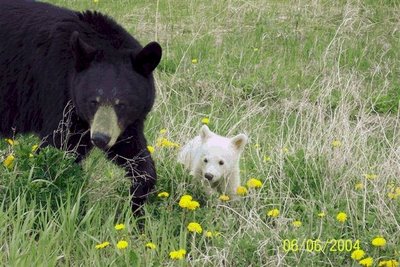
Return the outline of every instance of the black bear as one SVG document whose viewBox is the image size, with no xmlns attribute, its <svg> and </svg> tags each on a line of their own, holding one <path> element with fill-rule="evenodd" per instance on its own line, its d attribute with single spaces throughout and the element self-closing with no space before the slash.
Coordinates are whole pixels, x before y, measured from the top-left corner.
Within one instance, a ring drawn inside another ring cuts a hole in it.
<svg viewBox="0 0 400 267">
<path fill-rule="evenodd" d="M 11 136 L 17 133 L 37 133 L 43 140 L 44 145 L 50 145 L 77 153 L 77 161 L 82 160 L 94 145 L 106 152 L 108 158 L 125 168 L 127 177 L 132 179 L 131 193 L 132 197 L 132 208 L 134 212 L 143 204 L 148 194 L 155 185 L 156 177 L 154 163 L 148 151 L 145 137 L 143 132 L 145 119 L 153 105 L 155 97 L 155 88 L 152 72 L 160 62 L 162 50 L 158 43 L 152 42 L 144 47 L 117 23 L 101 13 L 88 11 L 78 12 L 44 3 L 18 0 L 0 0 L 0 135 Z"/>
</svg>

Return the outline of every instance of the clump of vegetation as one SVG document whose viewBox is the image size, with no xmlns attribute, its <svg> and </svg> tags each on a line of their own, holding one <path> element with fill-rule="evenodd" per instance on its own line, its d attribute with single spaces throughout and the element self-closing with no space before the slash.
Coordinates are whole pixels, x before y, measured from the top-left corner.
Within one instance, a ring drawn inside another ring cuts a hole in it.
<svg viewBox="0 0 400 267">
<path fill-rule="evenodd" d="M 3 156 L 5 159 L 1 167 L 1 182 L 2 193 L 0 196 L 0 201 L 6 206 L 13 202 L 13 200 L 24 195 L 26 202 L 38 208 L 43 208 L 55 211 L 67 201 L 75 202 L 80 191 L 85 185 L 87 181 L 87 176 L 80 165 L 76 164 L 73 155 L 67 153 L 49 146 L 40 149 L 38 142 L 33 142 L 34 138 L 26 140 L 22 138 L 17 140 L 7 139 L 2 143 L 7 143 L 8 147 L 4 147 Z"/>
</svg>

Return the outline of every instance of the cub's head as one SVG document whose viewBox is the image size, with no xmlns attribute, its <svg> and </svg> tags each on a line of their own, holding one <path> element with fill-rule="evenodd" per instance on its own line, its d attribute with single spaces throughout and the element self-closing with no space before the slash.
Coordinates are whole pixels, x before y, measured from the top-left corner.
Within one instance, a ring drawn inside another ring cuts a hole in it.
<svg viewBox="0 0 400 267">
<path fill-rule="evenodd" d="M 153 106 L 155 95 L 155 90 L 152 72 L 160 62 L 162 51 L 160 45 L 153 41 L 138 51 L 128 50 L 119 50 L 111 51 L 101 50 L 87 43 L 81 39 L 78 32 L 73 32 L 70 39 L 70 45 L 74 60 L 74 70 L 70 80 L 70 88 L 73 103 L 79 116 L 90 125 L 90 134 L 93 144 L 102 149 L 110 148 L 115 144 L 118 138 L 126 129 L 130 125 L 136 121 L 144 119 Z"/>
<path fill-rule="evenodd" d="M 228 138 L 220 136 L 210 131 L 206 125 L 203 125 L 200 131 L 201 145 L 200 172 L 203 178 L 208 180 L 211 184 L 219 182 L 223 177 L 226 177 L 238 167 L 240 154 L 241 154 L 247 142 L 247 136 L 243 134 L 240 134 L 232 138 Z"/>
</svg>

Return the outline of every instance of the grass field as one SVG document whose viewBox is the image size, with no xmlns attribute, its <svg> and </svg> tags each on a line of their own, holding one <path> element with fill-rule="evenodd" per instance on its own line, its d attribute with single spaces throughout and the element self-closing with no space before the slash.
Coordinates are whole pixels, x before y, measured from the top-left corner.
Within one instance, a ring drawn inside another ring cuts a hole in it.
<svg viewBox="0 0 400 267">
<path fill-rule="evenodd" d="M 361 266 L 351 253 L 358 248 L 365 252 L 364 258 L 372 257 L 374 263 L 360 262 L 368 266 L 399 266 L 400 253 L 400 2 L 394 0 L 334 1 L 299 0 L 295 1 L 240 0 L 204 1 L 165 0 L 161 1 L 105 0 L 50 0 L 55 4 L 78 10 L 93 9 L 109 14 L 144 44 L 156 39 L 164 49 L 163 58 L 156 72 L 157 99 L 146 125 L 147 141 L 156 148 L 153 154 L 159 178 L 156 191 L 146 204 L 144 218 L 133 218 L 129 206 L 129 182 L 124 179 L 122 170 L 107 162 L 96 149 L 81 167 L 74 164 L 71 158 L 60 151 L 49 148 L 29 158 L 32 148 L 40 140 L 30 136 L 17 136 L 15 145 L 0 140 L 0 158 L 3 162 L 11 153 L 16 159 L 8 168 L 0 165 L 0 265 L 11 266 Z M 248 188 L 248 194 L 238 200 L 225 202 L 216 198 L 210 199 L 191 180 L 191 176 L 176 162 L 177 148 L 156 145 L 162 137 L 181 145 L 198 133 L 204 117 L 209 118 L 209 128 L 222 135 L 248 134 L 249 141 L 241 160 L 241 177 L 243 186 L 252 177 L 262 181 L 262 188 Z M 178 204 L 180 197 L 189 193 L 201 206 L 194 211 L 184 210 Z M 195 234 L 186 229 L 190 221 L 202 225 L 203 233 Z M 170 259 L 170 251 L 185 249 L 187 254 L 180 260 Z M 387 243 L 382 247 L 374 246 L 371 241 L 380 235 Z M 121 239 L 128 242 L 128 248 L 119 249 L 116 245 Z M 98 249 L 94 246 L 106 241 L 111 243 L 108 247 Z M 348 216 L 341 223 L 336 216 L 342 212 Z M 165 190 L 170 196 L 164 199 L 156 195 Z M 124 224 L 126 229 L 116 230 L 115 224 Z M 148 242 L 155 243 L 155 249 L 145 247 Z M 277 208 L 280 214 L 268 213 Z M 211 230 L 212 238 L 205 235 Z"/>
</svg>

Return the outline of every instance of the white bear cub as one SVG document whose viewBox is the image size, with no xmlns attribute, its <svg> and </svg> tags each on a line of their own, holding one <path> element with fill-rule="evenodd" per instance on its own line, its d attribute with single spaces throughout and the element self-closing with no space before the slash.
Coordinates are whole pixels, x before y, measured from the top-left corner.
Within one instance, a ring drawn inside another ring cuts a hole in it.
<svg viewBox="0 0 400 267">
<path fill-rule="evenodd" d="M 199 179 L 206 188 L 207 193 L 211 194 L 216 191 L 226 194 L 234 198 L 236 194 L 236 190 L 240 185 L 240 179 L 239 160 L 248 139 L 246 135 L 240 134 L 232 138 L 223 137 L 214 133 L 204 124 L 200 130 L 200 134 L 186 144 L 181 150 L 178 156 L 178 162 L 182 163 L 190 172 L 190 174 Z"/>
</svg>

